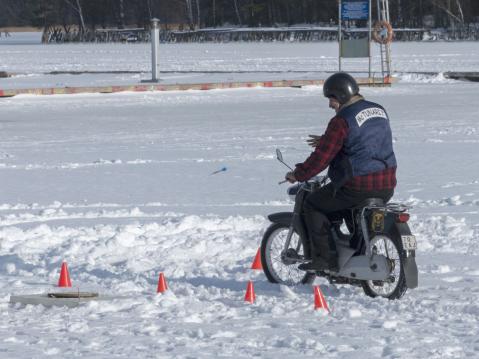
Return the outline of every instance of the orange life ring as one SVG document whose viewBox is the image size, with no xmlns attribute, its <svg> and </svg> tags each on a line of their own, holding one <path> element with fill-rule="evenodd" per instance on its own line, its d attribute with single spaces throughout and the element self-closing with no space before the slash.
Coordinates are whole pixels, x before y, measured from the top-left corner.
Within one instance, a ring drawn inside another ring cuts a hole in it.
<svg viewBox="0 0 479 359">
<path fill-rule="evenodd" d="M 393 30 L 391 26 L 387 21 L 383 20 L 375 23 L 372 33 L 372 39 L 376 42 L 382 44 L 387 44 L 392 42 L 393 36 Z"/>
</svg>

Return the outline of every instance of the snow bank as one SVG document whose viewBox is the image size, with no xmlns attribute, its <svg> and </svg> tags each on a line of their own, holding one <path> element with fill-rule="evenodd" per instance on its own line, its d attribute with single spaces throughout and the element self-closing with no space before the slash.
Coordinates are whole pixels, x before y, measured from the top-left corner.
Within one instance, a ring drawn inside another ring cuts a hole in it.
<svg viewBox="0 0 479 359">
<path fill-rule="evenodd" d="M 410 73 L 396 74 L 395 76 L 400 82 L 409 83 L 453 83 L 458 80 L 449 79 L 444 77 L 444 73 L 441 72 L 437 74 L 432 73 L 430 74 Z"/>
<path fill-rule="evenodd" d="M 84 278 L 97 277 L 96 273 L 101 273 L 100 278 L 93 278 L 94 282 L 101 280 L 108 282 L 113 279 L 134 280 L 138 275 L 155 277 L 155 272 L 164 271 L 170 278 L 203 276 L 216 277 L 228 277 L 228 272 L 232 275 L 241 268 L 249 265 L 250 258 L 256 253 L 265 221 L 262 216 L 250 217 L 187 216 L 172 214 L 160 214 L 157 222 L 119 226 L 107 225 L 99 225 L 92 227 L 53 227 L 43 224 L 24 230 L 15 226 L 1 227 L 0 232 L 1 244 L 0 255 L 4 258 L 12 257 L 13 261 L 4 260 L 4 269 L 10 274 L 25 275 L 27 268 L 30 274 L 47 276 L 53 283 L 58 271 L 58 264 L 64 259 L 68 261 L 73 272 L 80 272 Z M 42 217 L 62 218 L 67 214 L 57 210 L 42 210 L 38 221 L 42 221 Z M 123 212 L 114 212 L 103 216 L 128 217 Z M 129 219 L 141 213 L 135 210 L 127 214 Z M 32 273 L 31 266 L 38 267 Z M 88 211 L 84 216 L 89 217 Z"/>
</svg>

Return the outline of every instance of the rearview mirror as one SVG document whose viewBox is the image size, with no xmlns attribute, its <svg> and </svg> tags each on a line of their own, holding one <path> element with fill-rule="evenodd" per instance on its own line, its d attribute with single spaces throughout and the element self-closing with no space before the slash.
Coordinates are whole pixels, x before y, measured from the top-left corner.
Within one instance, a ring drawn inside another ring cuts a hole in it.
<svg viewBox="0 0 479 359">
<path fill-rule="evenodd" d="M 281 151 L 277 148 L 276 151 L 277 159 L 281 162 L 283 162 L 283 159 Z"/>
<path fill-rule="evenodd" d="M 281 151 L 278 149 L 276 149 L 277 160 L 283 164 L 291 170 L 293 170 L 290 166 L 283 161 L 283 159 Z"/>
</svg>

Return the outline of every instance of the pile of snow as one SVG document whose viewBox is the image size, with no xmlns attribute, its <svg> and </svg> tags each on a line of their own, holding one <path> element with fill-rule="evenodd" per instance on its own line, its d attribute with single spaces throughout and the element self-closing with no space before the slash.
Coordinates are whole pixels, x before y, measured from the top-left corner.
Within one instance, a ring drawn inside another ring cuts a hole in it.
<svg viewBox="0 0 479 359">
<path fill-rule="evenodd" d="M 422 74 L 418 73 L 400 73 L 394 76 L 396 78 L 401 82 L 410 83 L 453 83 L 457 81 L 455 80 L 444 77 L 444 73 L 441 72 L 439 73 Z"/>
<path fill-rule="evenodd" d="M 81 273 L 82 278 L 95 282 L 103 281 L 103 285 L 109 286 L 110 281 L 133 282 L 140 276 L 144 279 L 153 279 L 158 270 L 164 271 L 170 278 L 181 278 L 185 279 L 206 276 L 227 279 L 250 265 L 250 259 L 256 252 L 260 233 L 265 224 L 264 218 L 260 216 L 245 218 L 240 216 L 224 218 L 215 216 L 205 217 L 164 214 L 157 221 L 146 224 L 112 225 L 97 225 L 93 227 L 54 227 L 44 224 L 38 225 L 26 230 L 10 226 L 4 227 L 0 230 L 1 246 L 1 254 L 4 258 L 3 269 L 11 275 L 44 276 L 53 283 L 58 273 L 58 264 L 64 259 L 71 264 L 74 273 Z M 134 213 L 119 218 L 135 218 Z M 42 213 L 46 216 L 59 215 L 52 213 Z"/>
</svg>

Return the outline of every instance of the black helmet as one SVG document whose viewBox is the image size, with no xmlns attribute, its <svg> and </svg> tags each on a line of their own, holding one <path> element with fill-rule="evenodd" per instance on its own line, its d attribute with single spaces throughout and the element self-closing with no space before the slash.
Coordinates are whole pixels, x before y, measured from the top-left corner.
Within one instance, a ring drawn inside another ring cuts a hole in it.
<svg viewBox="0 0 479 359">
<path fill-rule="evenodd" d="M 323 93 L 325 97 L 333 97 L 338 100 L 341 105 L 349 101 L 351 98 L 359 93 L 359 88 L 355 79 L 350 75 L 344 72 L 339 72 L 330 76 L 325 82 L 323 86 Z"/>
</svg>

